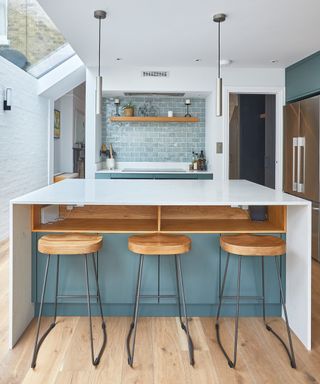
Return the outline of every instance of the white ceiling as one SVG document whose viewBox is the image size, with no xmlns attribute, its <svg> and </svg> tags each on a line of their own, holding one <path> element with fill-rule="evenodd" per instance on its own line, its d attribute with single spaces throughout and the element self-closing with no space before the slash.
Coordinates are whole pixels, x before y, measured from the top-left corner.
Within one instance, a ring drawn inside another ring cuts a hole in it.
<svg viewBox="0 0 320 384">
<path fill-rule="evenodd" d="M 319 50 L 320 22 L 320 0 L 160 0 L 108 0 L 38 0 L 53 21 L 87 66 L 97 66 L 97 56 L 98 21 L 92 16 L 95 9 L 107 10 L 107 19 L 102 22 L 102 65 L 158 67 L 185 66 L 210 66 L 216 64 L 216 48 L 217 26 L 212 20 L 213 14 L 223 12 L 227 14 L 227 20 L 221 25 L 222 45 L 222 58 L 231 59 L 236 67 L 285 67 Z M 272 64 L 271 59 L 278 59 L 280 63 Z M 193 61 L 197 58 L 202 58 L 199 63 Z M 123 61 L 115 61 L 119 56 Z"/>
</svg>

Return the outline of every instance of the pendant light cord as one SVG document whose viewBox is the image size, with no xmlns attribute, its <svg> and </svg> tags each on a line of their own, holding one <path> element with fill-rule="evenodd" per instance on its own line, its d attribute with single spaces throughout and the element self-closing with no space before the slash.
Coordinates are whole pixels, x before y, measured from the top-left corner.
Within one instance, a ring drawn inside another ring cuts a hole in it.
<svg viewBox="0 0 320 384">
<path fill-rule="evenodd" d="M 100 78 L 101 73 L 100 71 L 101 55 L 101 18 L 99 18 L 99 43 L 98 58 L 99 62 L 98 63 L 98 75 Z"/>
<path fill-rule="evenodd" d="M 221 22 L 219 20 L 218 25 L 218 56 L 217 61 L 218 59 L 217 63 L 218 67 L 218 78 L 220 78 L 221 73 L 220 73 L 221 71 L 220 66 L 221 62 L 220 58 L 221 42 L 220 26 Z"/>
</svg>

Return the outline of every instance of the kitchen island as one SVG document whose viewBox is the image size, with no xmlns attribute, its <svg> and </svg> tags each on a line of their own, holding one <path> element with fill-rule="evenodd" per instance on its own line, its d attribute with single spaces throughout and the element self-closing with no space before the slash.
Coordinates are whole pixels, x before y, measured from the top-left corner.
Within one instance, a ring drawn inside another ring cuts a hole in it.
<svg viewBox="0 0 320 384">
<path fill-rule="evenodd" d="M 105 237 L 105 246 L 99 257 L 99 276 L 106 314 L 127 315 L 131 313 L 138 258 L 127 251 L 127 236 L 133 233 L 187 233 L 192 237 L 193 249 L 183 260 L 188 304 L 192 316 L 215 315 L 218 287 L 218 271 L 221 267 L 219 255 L 219 234 L 224 233 L 265 233 L 277 235 L 286 235 L 287 247 L 285 270 L 286 299 L 291 328 L 307 348 L 311 350 L 311 206 L 309 202 L 247 181 L 235 180 L 224 182 L 204 180 L 66 180 L 15 199 L 11 201 L 10 274 L 10 330 L 9 347 L 13 347 L 37 311 L 39 283 L 43 276 L 43 260 L 36 250 L 37 239 L 43 233 L 66 232 L 103 233 Z M 268 303 L 268 315 L 281 315 L 274 276 L 271 281 L 272 270 L 267 266 L 269 272 L 266 277 L 267 293 L 271 298 Z M 73 258 L 72 273 L 62 274 L 63 288 L 70 292 L 84 288 L 76 286 L 77 278 L 82 271 L 81 266 L 77 266 L 77 260 Z M 149 302 L 145 315 L 176 315 L 172 310 L 172 303 L 166 302 L 159 305 Z M 41 219 L 41 210 L 48 205 L 58 206 L 59 219 L 45 225 Z M 266 206 L 268 214 L 266 221 L 252 221 L 248 213 L 248 206 Z M 82 314 L 82 302 L 64 306 L 59 314 L 72 315 Z M 149 264 L 145 286 L 153 290 L 155 265 Z M 257 308 L 248 303 L 243 303 L 243 315 L 258 315 Z M 244 281 L 243 287 L 249 294 L 255 294 L 260 284 L 249 285 Z M 161 282 L 161 287 L 169 292 L 175 288 L 170 280 Z M 52 299 L 49 292 L 45 314 L 52 314 Z M 248 273 L 258 266 L 249 264 L 244 266 Z M 231 305 L 227 315 L 233 314 Z M 165 263 L 164 268 L 170 269 L 170 265 Z M 50 280 L 47 286 L 50 292 Z"/>
</svg>

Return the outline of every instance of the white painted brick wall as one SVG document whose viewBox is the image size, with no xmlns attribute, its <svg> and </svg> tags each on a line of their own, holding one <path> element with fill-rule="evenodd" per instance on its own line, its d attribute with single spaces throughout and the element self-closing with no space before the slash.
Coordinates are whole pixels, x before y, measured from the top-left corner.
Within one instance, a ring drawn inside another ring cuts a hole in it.
<svg viewBox="0 0 320 384">
<path fill-rule="evenodd" d="M 0 241 L 8 236 L 8 218 L 9 200 L 13 198 L 41 187 L 48 184 L 48 99 L 37 96 L 37 80 L 4 59 L 0 57 Z M 3 111 L 3 92 L 6 87 L 12 88 L 12 111 Z"/>
</svg>

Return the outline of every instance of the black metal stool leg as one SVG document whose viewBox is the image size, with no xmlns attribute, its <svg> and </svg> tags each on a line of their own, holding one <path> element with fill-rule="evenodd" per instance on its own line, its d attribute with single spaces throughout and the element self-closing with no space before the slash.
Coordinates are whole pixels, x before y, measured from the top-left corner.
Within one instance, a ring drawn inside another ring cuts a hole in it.
<svg viewBox="0 0 320 384">
<path fill-rule="evenodd" d="M 220 347 L 228 362 L 229 367 L 235 368 L 236 364 L 237 356 L 238 331 L 239 320 L 240 304 L 240 293 L 241 271 L 241 266 L 242 258 L 243 257 L 239 256 L 238 263 L 238 270 L 237 289 L 236 306 L 235 329 L 234 350 L 233 363 L 231 360 L 223 346 L 220 337 L 220 332 L 219 325 L 220 314 L 225 286 L 228 268 L 229 264 L 230 255 L 228 252 L 225 270 L 222 284 L 221 293 L 219 300 L 216 322 L 216 330 L 217 340 Z"/>
<path fill-rule="evenodd" d="M 37 325 L 37 329 L 35 342 L 33 355 L 32 359 L 31 368 L 35 368 L 37 359 L 37 356 L 41 345 L 46 337 L 53 328 L 54 328 L 55 324 L 55 320 L 56 316 L 54 317 L 54 321 L 44 333 L 38 342 L 39 337 L 43 307 L 47 281 L 48 271 L 50 263 L 50 259 L 51 255 L 49 253 L 47 256 L 47 260 L 45 270 L 45 274 L 43 284 L 40 306 Z M 57 294 L 54 299 L 57 300 Z M 57 276 L 58 274 L 58 267 L 57 269 Z M 56 307 L 56 302 L 55 305 Z"/>
<path fill-rule="evenodd" d="M 241 268 L 242 256 L 239 256 L 238 265 L 238 273 L 237 292 L 237 305 L 236 303 L 237 308 L 236 311 L 235 332 L 234 351 L 234 355 L 233 368 L 235 368 L 237 359 L 237 353 L 238 333 L 239 318 L 240 306 L 240 301 L 241 273 Z"/>
<path fill-rule="evenodd" d="M 91 311 L 91 306 L 89 288 L 89 283 L 88 268 L 88 264 L 87 255 L 85 255 L 85 279 L 86 283 L 87 303 L 87 307 L 89 319 L 89 326 L 90 338 L 91 350 L 91 354 L 92 364 L 95 365 L 94 355 L 93 338 L 92 324 Z"/>
<path fill-rule="evenodd" d="M 261 256 L 261 269 L 262 277 L 261 275 L 262 289 L 262 304 L 263 320 L 266 327 L 268 327 L 266 323 L 266 319 L 265 302 L 265 281 L 264 264 L 264 258 L 265 257 Z"/>
<path fill-rule="evenodd" d="M 219 297 L 219 301 L 217 313 L 216 320 L 216 328 L 220 327 L 219 326 L 220 310 L 221 312 L 222 299 L 225 287 L 226 280 L 229 263 L 230 255 L 228 252 L 227 257 L 226 264 L 223 278 L 221 290 Z"/>
<path fill-rule="evenodd" d="M 102 324 L 101 323 L 103 334 L 103 342 L 97 357 L 95 358 L 94 363 L 95 366 L 98 365 L 105 349 L 107 342 L 106 326 L 103 314 L 101 298 L 99 286 L 98 277 L 98 271 L 95 260 L 95 256 L 96 255 L 92 254 L 93 265 L 96 284 L 97 294 L 97 298 L 100 311 L 100 313 Z M 97 260 L 98 258 L 98 251 L 97 253 Z"/>
<path fill-rule="evenodd" d="M 282 305 L 285 318 L 287 333 L 289 344 L 289 349 L 287 346 L 280 336 L 267 324 L 266 325 L 267 330 L 271 332 L 281 343 L 285 349 L 288 355 L 290 362 L 292 368 L 296 368 L 296 364 L 291 335 L 291 331 L 289 325 L 288 317 L 287 312 L 283 290 L 281 278 L 280 273 L 280 269 L 278 263 L 276 255 L 274 258 L 275 262 L 278 282 L 279 286 L 280 294 L 280 300 Z"/>
<path fill-rule="evenodd" d="M 181 292 L 182 306 L 183 310 L 184 324 L 181 320 L 181 312 L 180 315 L 181 327 L 185 332 L 187 336 L 188 342 L 189 357 L 190 363 L 192 366 L 195 364 L 194 357 L 194 348 L 192 340 L 189 331 L 188 319 L 186 307 L 184 288 L 183 278 L 180 255 L 175 255 L 176 271 L 177 271 L 178 279 L 179 291 Z M 179 312 L 180 310 L 180 304 L 179 306 Z"/>
<path fill-rule="evenodd" d="M 58 295 L 59 281 L 59 277 L 60 259 L 60 255 L 57 255 L 56 276 L 55 299 L 54 314 L 54 318 L 53 323 L 56 324 L 57 310 L 57 301 Z"/>
<path fill-rule="evenodd" d="M 184 330 L 184 326 L 182 318 L 181 309 L 181 303 L 180 296 L 181 298 L 179 282 L 178 268 L 177 263 L 177 258 L 175 254 L 174 258 L 175 266 L 176 279 L 177 291 L 177 300 L 178 308 L 179 318 L 182 330 L 183 328 Z"/>
<path fill-rule="evenodd" d="M 157 258 L 158 263 L 157 268 L 157 272 L 158 276 L 157 277 L 158 281 L 157 288 L 158 297 L 157 299 L 158 305 L 160 302 L 160 255 L 158 255 Z"/>
<path fill-rule="evenodd" d="M 221 292 L 221 267 L 222 251 L 221 246 L 219 246 L 219 260 L 218 273 L 218 277 L 219 293 L 219 298 L 220 300 Z M 221 233 L 219 236 L 220 240 L 221 238 Z"/>
<path fill-rule="evenodd" d="M 135 347 L 137 324 L 139 308 L 140 292 L 141 288 L 142 274 L 143 269 L 144 255 L 140 255 L 138 275 L 136 289 L 135 302 L 134 309 L 134 313 L 127 338 L 127 346 L 128 360 L 128 364 L 132 367 L 133 367 L 133 363 Z M 132 348 L 130 348 L 130 344 L 132 333 L 133 331 L 133 337 Z"/>
</svg>

